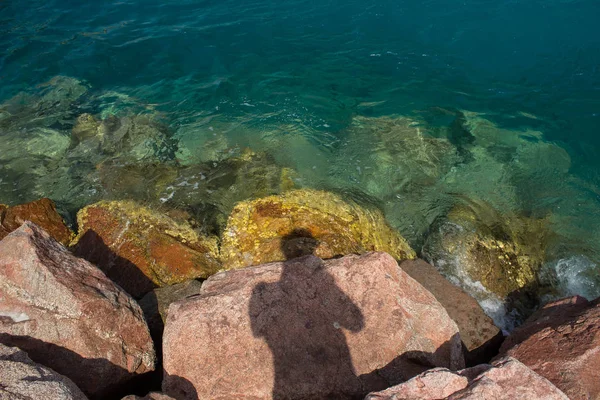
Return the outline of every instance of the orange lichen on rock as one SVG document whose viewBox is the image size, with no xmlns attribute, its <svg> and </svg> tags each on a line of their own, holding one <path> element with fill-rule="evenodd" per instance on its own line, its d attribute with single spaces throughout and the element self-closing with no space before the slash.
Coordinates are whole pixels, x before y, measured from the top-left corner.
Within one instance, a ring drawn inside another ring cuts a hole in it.
<svg viewBox="0 0 600 400">
<path fill-rule="evenodd" d="M 11 207 L 0 203 L 0 239 L 2 239 L 11 232 L 17 229 L 26 221 L 31 221 L 46 231 L 56 240 L 64 245 L 68 245 L 74 235 L 72 231 L 68 228 L 63 219 L 57 211 L 54 203 L 49 198 L 42 198 L 42 199 L 27 203 Z"/>
<path fill-rule="evenodd" d="M 196 278 L 206 278 L 219 270 L 217 237 L 202 237 L 186 223 L 179 223 L 165 215 L 145 208 L 132 201 L 102 201 L 82 209 L 78 214 L 79 233 L 73 244 L 76 254 L 98 265 L 110 277 L 135 297 L 140 297 L 154 288 L 177 283 Z"/>
<path fill-rule="evenodd" d="M 304 255 L 306 248 L 314 247 L 306 242 L 315 239 L 318 243 L 314 254 L 325 259 L 353 253 L 361 254 L 370 251 L 385 251 L 397 259 L 412 259 L 416 255 L 403 237 L 386 223 L 383 215 L 377 210 L 365 209 L 356 204 L 344 200 L 332 193 L 313 190 L 295 190 L 279 195 L 238 203 L 229 218 L 227 226 L 223 235 L 221 253 L 225 269 L 239 268 L 268 262 L 285 260 L 286 256 L 282 248 L 282 238 L 286 237 L 286 243 L 296 246 L 293 250 L 294 255 Z M 290 235 L 298 237 L 295 243 L 289 240 Z"/>
</svg>

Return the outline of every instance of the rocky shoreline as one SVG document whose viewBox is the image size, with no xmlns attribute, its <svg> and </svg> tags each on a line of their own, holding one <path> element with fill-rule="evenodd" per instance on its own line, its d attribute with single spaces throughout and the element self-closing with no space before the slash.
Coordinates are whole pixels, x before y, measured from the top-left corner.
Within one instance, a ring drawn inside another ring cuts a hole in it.
<svg viewBox="0 0 600 400">
<path fill-rule="evenodd" d="M 506 338 L 473 297 L 444 278 L 437 268 L 418 258 L 405 239 L 389 226 L 379 211 L 362 207 L 333 193 L 311 190 L 298 190 L 236 203 L 219 238 L 194 226 L 192 217 L 177 210 L 155 211 L 131 201 L 101 201 L 78 211 L 78 233 L 71 231 L 48 198 L 13 207 L 0 206 L 0 398 L 89 399 L 479 399 L 600 399 L 600 302 L 571 297 L 544 305 Z M 449 235 L 430 243 L 442 241 L 441 248 L 454 249 L 458 239 L 473 266 L 492 256 L 485 282 L 502 296 L 528 286 L 527 275 L 511 276 L 516 264 L 529 266 L 537 251 L 520 243 L 519 222 L 501 227 L 507 234 L 476 229 L 462 239 Z M 458 210 L 450 215 L 455 220 L 474 221 Z"/>
</svg>

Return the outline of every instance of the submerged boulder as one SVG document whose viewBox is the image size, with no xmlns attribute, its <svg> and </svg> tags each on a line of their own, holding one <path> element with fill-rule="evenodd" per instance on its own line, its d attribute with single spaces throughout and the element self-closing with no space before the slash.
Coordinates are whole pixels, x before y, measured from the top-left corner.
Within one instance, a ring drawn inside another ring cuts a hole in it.
<svg viewBox="0 0 600 400">
<path fill-rule="evenodd" d="M 73 255 L 41 229 L 28 221 L 0 242 L 0 342 L 12 346 L 17 346 L 27 352 L 34 361 L 41 363 L 70 378 L 91 398 L 103 398 L 121 384 L 138 375 L 154 370 L 155 355 L 152 342 L 140 307 L 125 291 L 111 281 L 95 266 Z"/>
<path fill-rule="evenodd" d="M 578 296 L 551 302 L 535 313 L 509 336 L 501 347 L 500 353 L 517 359 L 553 383 L 562 390 L 573 400 L 600 399 L 600 332 L 600 300 L 589 302 L 583 298 Z"/>
<path fill-rule="evenodd" d="M 456 323 L 459 329 L 465 352 L 465 359 L 467 366 L 471 366 L 488 362 L 496 355 L 504 338 L 502 332 L 486 314 L 476 300 L 460 288 L 454 285 L 442 276 L 437 269 L 419 258 L 414 260 L 406 260 L 400 263 L 400 267 L 424 287 L 431 292 L 444 307 L 450 316 Z"/>
<path fill-rule="evenodd" d="M 418 399 L 427 400 L 441 399 L 456 400 L 461 399 L 478 400 L 483 399 L 506 400 L 531 400 L 535 399 L 554 400 L 568 400 L 567 396 L 548 381 L 515 359 L 508 357 L 494 362 L 490 365 L 483 364 L 457 372 L 453 372 L 443 368 L 432 369 L 406 382 L 383 391 L 369 394 L 364 400 L 414 400 Z"/>
<path fill-rule="evenodd" d="M 101 120 L 90 114 L 85 113 L 78 116 L 72 130 L 72 140 L 78 146 L 73 153 L 81 155 L 87 152 L 114 156 L 136 161 L 166 161 L 174 159 L 177 148 L 177 142 L 166 126 L 159 122 L 158 118 L 150 114 L 129 115 L 121 117 L 110 115 Z"/>
<path fill-rule="evenodd" d="M 437 136 L 431 126 L 418 119 L 401 116 L 367 117 L 356 115 L 344 133 L 345 140 L 334 163 L 330 168 L 336 187 L 342 187 L 367 194 L 379 200 L 386 215 L 393 225 L 400 228 L 404 236 L 413 245 L 422 244 L 423 238 L 432 221 L 432 211 L 443 204 L 445 193 L 439 186 L 439 181 L 462 159 L 454 145 L 446 138 Z"/>
<path fill-rule="evenodd" d="M 153 204 L 160 204 L 168 199 L 168 194 L 177 182 L 178 173 L 178 169 L 171 164 L 155 162 L 151 163 L 144 163 L 130 162 L 126 159 L 110 158 L 95 165 L 96 171 L 106 197 L 112 199 L 124 199 L 141 201 Z"/>
<path fill-rule="evenodd" d="M 74 234 L 66 225 L 63 219 L 57 211 L 54 203 L 49 198 L 42 198 L 42 199 L 27 203 L 11 207 L 4 205 L 0 205 L 0 240 L 6 236 L 11 232 L 17 229 L 26 221 L 30 221 L 42 228 L 52 236 L 56 240 L 64 245 L 68 245 Z"/>
<path fill-rule="evenodd" d="M 196 278 L 206 278 L 219 270 L 217 238 L 201 236 L 186 223 L 179 223 L 165 215 L 151 210 L 131 201 L 103 201 L 83 208 L 78 214 L 79 234 L 72 243 L 75 254 L 97 265 L 112 279 L 134 297 L 139 298 L 154 288 L 177 283 Z"/>
<path fill-rule="evenodd" d="M 423 250 L 426 259 L 434 265 L 446 276 L 456 281 L 480 301 L 484 300 L 490 293 L 500 299 L 513 298 L 518 302 L 521 295 L 528 291 L 533 292 L 537 283 L 537 274 L 543 263 L 549 234 L 547 220 L 528 218 L 512 214 L 502 215 L 487 203 L 471 201 L 466 204 L 458 204 L 448 213 L 447 217 L 437 222 L 432 229 Z"/>
<path fill-rule="evenodd" d="M 87 400 L 87 398 L 75 384 L 70 379 L 57 373 L 49 368 L 43 366 L 32 361 L 25 352 L 15 347 L 10 347 L 0 344 L 0 398 L 8 400 L 13 399 L 36 399 L 59 400 Z"/>
<path fill-rule="evenodd" d="M 72 118 L 73 107 L 85 95 L 89 88 L 87 84 L 74 78 L 65 76 L 55 76 L 50 80 L 35 87 L 33 91 L 20 93 L 0 105 L 0 127 L 7 131 L 12 128 L 27 129 L 33 127 L 47 127 L 52 125 L 65 123 Z"/>
<path fill-rule="evenodd" d="M 402 236 L 387 224 L 381 212 L 363 208 L 354 203 L 345 201 L 333 193 L 306 189 L 287 192 L 283 194 L 238 203 L 230 216 L 224 233 L 221 252 L 224 265 L 226 269 L 237 268 L 268 262 L 286 260 L 288 250 L 295 256 L 310 254 L 313 250 L 313 242 L 317 243 L 314 254 L 322 258 L 331 258 L 335 256 L 372 251 L 386 251 L 398 260 L 414 258 L 415 254 Z M 297 240 L 287 240 L 288 249 L 282 248 L 283 240 L 295 235 Z"/>
<path fill-rule="evenodd" d="M 228 216 L 237 202 L 277 194 L 295 187 L 294 179 L 296 175 L 293 170 L 278 165 L 269 154 L 262 152 L 257 153 L 245 148 L 239 155 L 222 160 L 191 165 L 180 168 L 177 172 L 177 179 L 161 194 L 160 199 L 177 208 L 186 208 L 192 210 L 210 209 L 211 223 L 217 231 L 223 231 Z M 202 216 L 197 219 L 205 219 L 207 212 L 201 212 Z"/>
<path fill-rule="evenodd" d="M 430 293 L 398 267 L 396 260 L 387 254 L 379 252 L 324 261 L 314 256 L 307 256 L 286 261 L 219 273 L 204 282 L 200 294 L 172 304 L 169 309 L 164 335 L 164 369 L 163 392 L 177 399 L 231 399 L 244 394 L 245 398 L 260 399 L 354 399 L 410 378 L 429 368 L 441 366 L 456 370 L 464 367 L 463 357 L 458 329 L 445 310 Z"/>
</svg>

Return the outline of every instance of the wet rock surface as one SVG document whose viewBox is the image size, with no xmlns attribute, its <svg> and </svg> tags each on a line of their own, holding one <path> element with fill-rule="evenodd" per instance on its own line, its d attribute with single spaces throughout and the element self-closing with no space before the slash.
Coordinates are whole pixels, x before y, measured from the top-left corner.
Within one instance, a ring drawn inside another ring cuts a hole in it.
<svg viewBox="0 0 600 400">
<path fill-rule="evenodd" d="M 464 364 L 458 328 L 443 308 L 431 294 L 399 268 L 395 260 L 386 253 L 369 253 L 362 256 L 347 256 L 339 259 L 324 261 L 314 256 L 307 256 L 286 261 L 219 273 L 204 282 L 200 295 L 170 305 L 164 336 L 164 371 L 163 392 L 179 399 L 214 398 L 233 398 L 241 394 L 252 399 L 362 398 L 368 391 L 385 388 L 394 382 L 400 382 L 437 365 L 459 370 Z"/>
<path fill-rule="evenodd" d="M 8 400 L 15 399 L 36 399 L 59 400 L 87 400 L 87 398 L 75 384 L 70 379 L 57 373 L 49 368 L 43 366 L 32 361 L 25 352 L 15 347 L 11 347 L 0 344 L 0 398 Z"/>
<path fill-rule="evenodd" d="M 116 387 L 134 377 L 154 369 L 155 355 L 152 342 L 141 309 L 131 297 L 111 281 L 97 268 L 86 261 L 75 257 L 46 233 L 32 223 L 28 222 L 0 241 L 0 342 L 12 346 L 17 346 L 27 352 L 32 359 L 70 378 L 91 398 L 102 398 L 107 395 Z"/>
<path fill-rule="evenodd" d="M 78 214 L 79 234 L 72 244 L 75 254 L 88 260 L 96 265 L 134 297 L 139 298 L 156 287 L 170 285 L 196 278 L 205 278 L 219 270 L 221 266 L 218 259 L 217 237 L 201 236 L 186 223 L 179 223 L 164 214 L 150 210 L 130 201 L 104 201 L 84 208 Z"/>
<path fill-rule="evenodd" d="M 538 375 L 526 366 L 513 358 L 507 357 L 494 362 L 490 365 L 483 364 L 475 367 L 456 372 L 452 372 L 447 369 L 439 368 L 428 371 L 406 382 L 383 391 L 369 394 L 364 400 L 409 400 L 420 399 L 424 400 L 443 399 L 453 400 L 464 399 L 528 400 L 532 399 L 561 400 L 568 400 L 567 396 L 546 379 Z"/>
<path fill-rule="evenodd" d="M 549 303 L 535 313 L 509 336 L 501 348 L 500 353 L 517 359 L 553 383 L 572 399 L 600 399 L 600 370 L 596 367 L 600 366 L 600 300 L 590 302 L 580 297 L 572 297 Z"/>
<path fill-rule="evenodd" d="M 374 251 L 386 251 L 397 259 L 415 258 L 415 254 L 403 237 L 389 226 L 379 211 L 366 209 L 347 201 L 332 193 L 310 190 L 295 190 L 280 195 L 242 202 L 236 205 L 228 221 L 227 227 L 224 232 L 221 252 L 224 265 L 227 269 L 242 267 L 286 259 L 282 245 L 283 238 L 295 231 L 297 237 L 293 240 L 287 240 L 287 245 L 295 256 L 310 254 L 306 249 L 312 249 L 316 243 L 315 255 L 325 259 L 341 255 Z"/>
<path fill-rule="evenodd" d="M 488 290 L 502 298 L 535 282 L 537 273 L 544 259 L 544 229 L 543 222 L 516 216 L 502 216 L 487 204 L 482 202 L 471 202 L 467 205 L 458 205 L 451 210 L 446 220 L 435 228 L 428 240 L 425 252 L 432 261 L 442 269 L 446 267 L 440 259 L 441 252 L 460 258 L 462 270 L 473 282 L 479 281 Z M 536 233 L 538 234 L 536 241 L 527 240 Z"/>
<path fill-rule="evenodd" d="M 486 311 L 503 330 L 510 331 L 532 313 L 538 304 L 539 284 L 538 273 L 545 259 L 546 247 L 549 240 L 548 221 L 544 219 L 529 218 L 512 214 L 501 214 L 488 203 L 481 201 L 466 200 L 454 206 L 447 216 L 434 223 L 422 251 L 424 258 L 438 269 L 445 277 L 463 288 L 484 306 Z"/>
<path fill-rule="evenodd" d="M 30 221 L 42 228 L 52 236 L 56 240 L 64 245 L 68 245 L 73 236 L 73 232 L 67 227 L 63 219 L 57 211 L 54 203 L 49 198 L 44 198 L 36 201 L 11 207 L 0 205 L 0 241 L 11 232 L 17 229 L 26 221 Z"/>
<path fill-rule="evenodd" d="M 465 350 L 465 360 L 467 365 L 471 366 L 487 362 L 496 355 L 504 339 L 501 330 L 495 326 L 493 320 L 487 316 L 475 299 L 443 277 L 434 267 L 422 260 L 417 259 L 413 260 L 405 260 L 399 264 L 401 268 L 435 296 L 438 301 L 442 304 L 450 316 L 457 324 Z"/>
</svg>

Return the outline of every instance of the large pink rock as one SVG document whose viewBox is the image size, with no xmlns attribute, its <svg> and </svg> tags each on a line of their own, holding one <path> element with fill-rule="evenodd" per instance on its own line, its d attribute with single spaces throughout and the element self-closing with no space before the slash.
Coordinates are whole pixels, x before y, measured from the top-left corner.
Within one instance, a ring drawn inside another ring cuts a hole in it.
<svg viewBox="0 0 600 400">
<path fill-rule="evenodd" d="M 25 352 L 15 347 L 10 347 L 0 344 L 0 399 L 6 400 L 31 399 L 60 400 L 87 400 L 87 398 L 75 384 L 69 379 L 57 373 L 49 368 L 43 366 L 32 361 Z"/>
<path fill-rule="evenodd" d="M 562 390 L 573 400 L 586 399 L 600 399 L 600 299 L 590 302 L 581 297 L 576 296 L 551 303 L 536 312 L 520 327 L 509 336 L 501 347 L 500 352 L 518 359 Z"/>
<path fill-rule="evenodd" d="M 444 399 L 485 400 L 489 399 L 504 400 L 568 400 L 567 396 L 546 379 L 538 375 L 526 366 L 513 358 L 508 357 L 494 362 L 490 365 L 484 364 L 457 372 L 453 372 L 443 368 L 436 368 L 421 374 L 406 382 L 379 392 L 369 394 L 364 400 L 425 400 Z"/>
<path fill-rule="evenodd" d="M 45 232 L 30 222 L 26 223 L 0 241 L 0 342 L 24 349 L 33 360 L 49 367 L 71 379 L 90 397 L 102 398 L 114 388 L 130 378 L 154 369 L 155 356 L 152 342 L 141 309 L 133 299 L 119 287 L 110 281 L 100 270 L 86 261 L 75 257 Z"/>
<path fill-rule="evenodd" d="M 440 274 L 436 268 L 420 259 L 402 261 L 399 266 L 435 296 L 458 326 L 465 351 L 465 359 L 467 366 L 471 366 L 488 362 L 497 354 L 504 338 L 499 328 L 495 326 L 493 321 L 483 310 L 476 300 L 460 288 L 454 285 Z"/>
<path fill-rule="evenodd" d="M 398 267 L 397 262 L 386 253 L 369 253 L 362 256 L 354 255 L 327 261 L 311 256 L 216 274 L 205 281 L 199 295 L 172 304 L 169 309 L 164 335 L 164 371 L 163 392 L 178 399 L 322 399 L 326 398 L 345 399 L 361 398 L 369 392 L 406 380 L 427 369 L 438 366 L 459 370 L 464 364 L 458 328 L 444 309 L 430 293 Z"/>
</svg>

